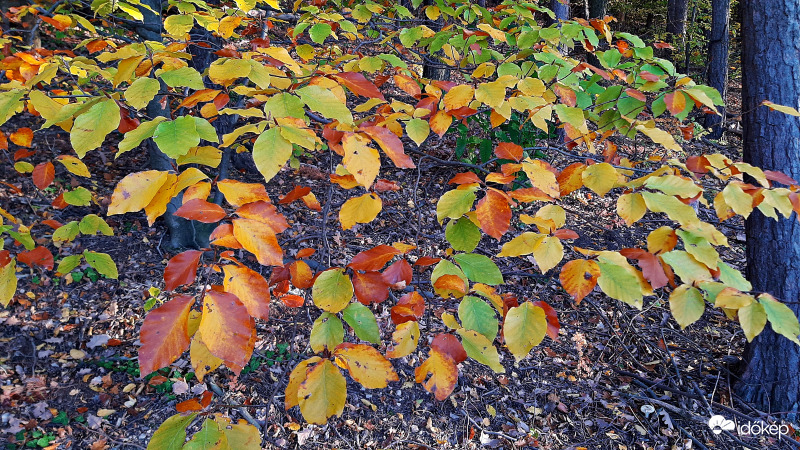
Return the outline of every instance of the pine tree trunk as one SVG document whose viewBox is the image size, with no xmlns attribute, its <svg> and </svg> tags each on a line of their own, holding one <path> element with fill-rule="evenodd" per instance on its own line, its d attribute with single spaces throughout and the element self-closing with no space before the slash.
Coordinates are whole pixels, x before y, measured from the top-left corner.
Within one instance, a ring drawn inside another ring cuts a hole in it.
<svg viewBox="0 0 800 450">
<path fill-rule="evenodd" d="M 743 98 L 744 152 L 745 160 L 764 169 L 779 170 L 796 179 L 800 179 L 800 118 L 759 106 L 764 99 L 796 108 L 800 105 L 800 0 L 743 0 Z M 747 248 L 747 275 L 755 291 L 770 292 L 789 306 L 795 314 L 800 315 L 800 225 L 795 218 L 775 221 L 755 211 L 746 222 Z M 745 350 L 746 369 L 736 388 L 739 395 L 746 401 L 765 411 L 793 411 L 788 420 L 796 420 L 800 402 L 800 347 L 774 332 L 768 326 Z"/>
<path fill-rule="evenodd" d="M 730 7 L 730 0 L 712 0 L 712 26 L 709 43 L 708 83 L 722 94 L 723 99 L 726 98 L 728 75 L 729 31 Z M 715 139 L 721 138 L 724 130 L 725 107 L 718 107 L 720 115 L 707 115 L 704 126 L 711 131 L 710 138 Z"/>
</svg>

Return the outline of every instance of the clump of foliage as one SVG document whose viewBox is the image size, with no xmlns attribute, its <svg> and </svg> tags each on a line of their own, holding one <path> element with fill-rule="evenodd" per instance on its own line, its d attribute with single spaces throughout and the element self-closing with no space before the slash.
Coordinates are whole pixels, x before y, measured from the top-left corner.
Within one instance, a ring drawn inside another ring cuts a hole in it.
<svg viewBox="0 0 800 450">
<path fill-rule="evenodd" d="M 709 305 L 737 320 L 750 341 L 767 325 L 796 343 L 800 328 L 792 310 L 765 292 L 753 292 L 749 281 L 721 259 L 717 248 L 729 245 L 715 223 L 757 212 L 777 219 L 800 211 L 796 180 L 715 154 L 674 159 L 651 155 L 644 161 L 632 160 L 617 149 L 614 139 L 642 136 L 681 156 L 680 140 L 693 138 L 689 125 L 677 139 L 661 123 L 683 123 L 694 110 L 712 112 L 723 102 L 717 92 L 681 74 L 635 35 L 612 31 L 607 20 L 552 22 L 553 13 L 533 2 L 507 1 L 488 9 L 466 0 L 437 1 L 429 6 L 412 0 L 413 11 L 394 1 L 320 1 L 283 5 L 290 14 L 278 14 L 279 2 L 236 0 L 236 7 L 222 8 L 200 1 L 171 0 L 163 24 L 163 40 L 120 44 L 64 2 L 51 11 L 31 10 L 53 28 L 93 34 L 71 51 L 23 50 L 1 61 L 8 81 L 0 86 L 0 125 L 20 113 L 39 117 L 40 128 L 57 127 L 69 134 L 70 150 L 35 167 L 27 161 L 33 130 L 14 130 L 16 170 L 30 174 L 38 190 L 50 187 L 57 167 L 85 180 L 85 185 L 60 193 L 53 207 L 90 205 L 92 175 L 82 159 L 121 133 L 114 157 L 155 147 L 172 161 L 172 170 L 148 170 L 127 174 L 117 185 L 106 213 L 111 216 L 144 211 L 149 225 L 165 214 L 171 201 L 180 204 L 174 216 L 214 225 L 209 249 L 185 250 L 170 259 L 163 274 L 165 302 L 152 301 L 141 331 L 140 369 L 143 377 L 169 365 L 188 350 L 197 379 L 224 365 L 238 376 L 249 364 L 257 337 L 255 322 L 269 320 L 271 301 L 293 308 L 310 307 L 316 320 L 308 340 L 313 353 L 295 367 L 285 391 L 285 408 L 297 406 L 307 422 L 321 424 L 343 412 L 347 393 L 345 374 L 368 389 L 380 389 L 399 379 L 391 361 L 420 351 L 427 355 L 415 371 L 416 381 L 440 401 L 456 388 L 459 364 L 468 358 L 503 373 L 501 358 L 507 351 L 519 362 L 546 338 L 558 337 L 559 321 L 551 305 L 502 291 L 505 279 L 495 259 L 532 257 L 542 274 L 554 273 L 577 304 L 595 288 L 630 307 L 642 309 L 649 297 L 664 294 L 677 323 L 684 328 L 698 320 Z M 379 177 L 389 168 L 416 169 L 412 155 L 425 155 L 425 145 L 474 118 L 499 131 L 478 142 L 464 142 L 463 157 L 478 151 L 437 202 L 436 215 L 451 249 L 438 257 L 421 251 L 423 242 L 385 243 L 355 255 L 346 266 L 314 271 L 308 261 L 315 251 L 305 248 L 292 256 L 280 237 L 289 227 L 281 206 L 299 200 L 313 211 L 322 207 L 308 187 L 298 186 L 274 204 L 265 187 L 285 166 L 326 155 L 336 163 L 329 180 L 350 197 L 336 213 L 343 230 L 375 221 L 383 209 L 381 194 L 393 184 Z M 108 255 L 90 250 L 65 256 L 55 268 L 51 247 L 65 254 L 76 236 L 114 233 L 102 217 L 91 215 L 70 224 L 41 221 L 53 229 L 48 245 L 35 242 L 28 226 L 1 209 L 2 229 L 16 244 L 0 252 L 0 301 L 7 306 L 16 293 L 18 263 L 67 274 L 85 262 L 106 278 L 117 278 L 117 268 Z M 578 234 L 566 227 L 565 199 L 591 192 L 591 198 L 613 197 L 619 218 L 631 229 L 648 213 L 666 217 L 671 223 L 649 233 L 646 247 L 613 250 L 573 246 Z M 260 444 L 257 428 L 210 412 L 210 397 L 182 404 L 154 435 L 151 448 L 184 443 L 187 428 L 199 417 L 206 418 L 190 442 L 242 448 Z M 250 152 L 264 183 L 217 179 L 219 164 L 234 152 Z M 192 30 L 199 30 L 225 43 L 207 69 L 192 66 Z M 147 8 L 136 2 L 94 2 L 98 17 L 122 17 L 135 24 Z M 438 320 L 427 307 L 434 299 L 452 304 L 458 313 L 440 316 L 449 333 L 423 336 L 419 320 Z M 382 335 L 373 306 L 391 300 L 391 336 Z M 235 250 L 247 252 L 272 271 L 268 279 L 236 258 Z M 452 80 L 431 80 L 420 76 L 422 65 L 449 69 Z M 475 250 L 489 238 L 503 245 L 493 259 Z M 572 162 L 561 166 L 550 164 L 540 156 L 557 154 Z M 593 55 L 599 66 L 570 57 L 574 50 Z M 221 134 L 216 124 L 235 116 L 235 128 Z M 248 13 L 265 2 L 273 20 Z M 273 29 L 285 29 L 290 40 L 270 42 Z M 564 136 L 561 145 L 548 145 L 544 137 Z"/>
</svg>

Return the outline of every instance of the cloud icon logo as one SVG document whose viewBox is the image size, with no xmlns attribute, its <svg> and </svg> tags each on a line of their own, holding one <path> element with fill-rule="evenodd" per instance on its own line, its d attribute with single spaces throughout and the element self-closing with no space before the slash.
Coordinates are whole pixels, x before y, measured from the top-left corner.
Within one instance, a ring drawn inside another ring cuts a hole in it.
<svg viewBox="0 0 800 450">
<path fill-rule="evenodd" d="M 714 434 L 720 434 L 723 430 L 728 431 L 735 430 L 736 426 L 734 422 L 720 415 L 714 415 L 708 420 L 708 425 L 712 430 Z"/>
</svg>

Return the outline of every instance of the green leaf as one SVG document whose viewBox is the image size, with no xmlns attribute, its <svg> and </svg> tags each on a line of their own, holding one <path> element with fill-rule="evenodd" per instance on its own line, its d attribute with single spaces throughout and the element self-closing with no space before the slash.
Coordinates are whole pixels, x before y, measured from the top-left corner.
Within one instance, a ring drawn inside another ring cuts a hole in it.
<svg viewBox="0 0 800 450">
<path fill-rule="evenodd" d="M 367 307 L 357 301 L 348 305 L 342 312 L 342 316 L 346 323 L 351 326 L 359 339 L 376 344 L 380 344 L 380 333 L 374 313 Z"/>
<path fill-rule="evenodd" d="M 273 127 L 261 134 L 256 140 L 253 146 L 252 155 L 256 167 L 268 183 L 281 169 L 286 163 L 292 155 L 293 145 L 281 136 L 279 127 Z"/>
<path fill-rule="evenodd" d="M 220 428 L 218 423 L 208 417 L 203 423 L 200 430 L 183 446 L 183 450 L 200 450 L 223 449 L 229 448 L 227 442 L 227 437 Z"/>
<path fill-rule="evenodd" d="M 81 254 L 74 255 L 68 256 L 61 260 L 57 268 L 57 272 L 60 274 L 65 275 L 73 270 L 80 265 L 83 255 Z"/>
<path fill-rule="evenodd" d="M 287 93 L 279 93 L 270 97 L 264 105 L 264 110 L 267 117 L 273 119 L 287 117 L 293 117 L 303 119 L 305 118 L 304 107 L 303 101 L 297 96 Z"/>
<path fill-rule="evenodd" d="M 463 271 L 457 266 L 451 262 L 443 258 L 434 268 L 431 274 L 431 284 L 435 283 L 438 278 L 444 275 L 455 275 L 462 279 L 466 285 L 468 280 Z"/>
<path fill-rule="evenodd" d="M 422 119 L 415 118 L 407 121 L 405 130 L 409 138 L 415 142 L 418 147 L 423 143 L 430 133 L 430 127 L 428 122 Z"/>
<path fill-rule="evenodd" d="M 196 128 L 196 122 L 192 116 L 184 116 L 171 121 L 162 122 L 156 127 L 153 138 L 161 151 L 172 159 L 174 159 L 187 154 L 191 148 L 198 146 L 200 142 L 200 136 Z"/>
<path fill-rule="evenodd" d="M 331 34 L 332 30 L 331 26 L 327 23 L 318 23 L 309 28 L 309 35 L 312 41 L 318 44 L 323 44 L 326 38 Z"/>
<path fill-rule="evenodd" d="M 752 285 L 740 272 L 729 265 L 719 260 L 718 264 L 718 268 L 720 272 L 719 279 L 722 283 L 741 291 L 747 292 L 752 290 Z"/>
<path fill-rule="evenodd" d="M 148 138 L 152 137 L 158 125 L 167 119 L 164 117 L 156 117 L 154 120 L 141 123 L 137 128 L 126 133 L 123 139 L 118 146 L 119 150 L 115 156 L 116 159 L 122 154 L 133 149 L 141 144 L 142 141 Z"/>
<path fill-rule="evenodd" d="M 759 302 L 764 308 L 767 318 L 775 332 L 784 336 L 799 345 L 798 335 L 800 335 L 800 323 L 792 310 L 786 305 L 776 300 L 768 294 L 761 294 L 758 298 Z"/>
<path fill-rule="evenodd" d="M 336 268 L 322 272 L 318 275 L 312 288 L 312 298 L 315 304 L 320 308 L 331 313 L 335 313 L 340 311 L 346 307 L 353 297 L 354 291 L 352 283 L 349 276 L 345 274 L 343 269 Z"/>
<path fill-rule="evenodd" d="M 490 285 L 497 285 L 503 283 L 503 277 L 498 267 L 491 259 L 484 255 L 474 254 L 459 254 L 452 257 L 462 269 L 469 280 Z"/>
<path fill-rule="evenodd" d="M 95 214 L 89 214 L 82 219 L 79 224 L 80 232 L 85 235 L 93 235 L 99 231 L 102 235 L 113 236 L 113 231 L 105 221 L 105 220 Z"/>
<path fill-rule="evenodd" d="M 147 448 L 149 450 L 178 450 L 182 449 L 186 438 L 186 428 L 192 421 L 197 413 L 193 413 L 187 416 L 179 414 L 173 415 L 162 423 L 152 436 Z"/>
<path fill-rule="evenodd" d="M 158 75 L 169 87 L 187 87 L 196 90 L 201 90 L 205 88 L 201 75 L 196 69 L 189 67 L 183 67 L 178 69 L 163 72 Z"/>
<path fill-rule="evenodd" d="M 480 229 L 469 218 L 462 217 L 457 220 L 450 222 L 446 229 L 446 238 L 454 250 L 467 252 L 471 252 L 477 247 L 482 235 Z"/>
<path fill-rule="evenodd" d="M 63 192 L 63 198 L 66 203 L 70 205 L 77 206 L 88 206 L 91 202 L 91 192 L 81 186 L 71 191 Z"/>
<path fill-rule="evenodd" d="M 503 326 L 503 334 L 505 338 L 508 349 L 515 357 L 518 362 L 526 357 L 531 350 L 543 340 L 547 329 L 546 315 L 543 309 L 529 302 L 525 302 L 517 307 L 510 309 L 507 314 Z"/>
<path fill-rule="evenodd" d="M 476 197 L 473 189 L 456 189 L 447 192 L 441 196 L 437 203 L 437 219 L 439 223 L 443 222 L 444 218 L 450 218 L 457 219 L 471 210 Z"/>
<path fill-rule="evenodd" d="M 117 266 L 108 254 L 102 253 L 98 253 L 85 250 L 83 254 L 88 264 L 100 273 L 108 278 L 117 279 L 118 277 L 118 273 Z"/>
<path fill-rule="evenodd" d="M 603 292 L 610 297 L 627 303 L 639 309 L 642 309 L 643 299 L 642 290 L 640 281 L 636 274 L 636 270 L 620 255 L 616 254 L 616 256 L 599 257 L 597 262 L 600 270 L 600 275 L 598 278 L 598 284 Z"/>
<path fill-rule="evenodd" d="M 683 329 L 695 322 L 701 317 L 705 309 L 705 304 L 702 293 L 697 289 L 690 285 L 684 284 L 675 289 L 670 296 L 669 301 L 670 309 L 677 322 Z"/>
<path fill-rule="evenodd" d="M 52 236 L 53 241 L 57 244 L 65 242 L 70 242 L 76 238 L 79 233 L 80 229 L 78 221 L 71 221 L 55 230 Z"/>
<path fill-rule="evenodd" d="M 505 373 L 504 367 L 500 364 L 498 352 L 490 340 L 483 335 L 472 330 L 462 329 L 456 330 L 462 340 L 462 344 L 468 356 L 476 361 L 489 367 L 496 373 Z"/>
<path fill-rule="evenodd" d="M 4 124 L 9 119 L 18 111 L 16 110 L 23 106 L 22 97 L 25 95 L 26 91 L 21 89 L 14 89 L 4 92 L 0 92 L 0 125 Z"/>
<path fill-rule="evenodd" d="M 171 35 L 181 38 L 192 29 L 194 22 L 193 15 L 174 15 L 167 17 L 164 21 L 164 29 Z"/>
<path fill-rule="evenodd" d="M 311 109 L 318 112 L 328 118 L 336 120 L 344 124 L 353 124 L 353 118 L 351 113 L 346 104 L 339 99 L 333 92 L 320 86 L 314 85 L 312 86 L 307 86 L 297 90 L 296 92 L 307 106 Z"/>
<path fill-rule="evenodd" d="M 101 146 L 109 133 L 117 129 L 120 121 L 120 111 L 119 107 L 115 101 L 111 99 L 107 99 L 96 104 L 87 111 L 76 118 L 70 133 L 70 141 L 73 148 L 80 158 L 83 158 L 88 151 L 95 149 Z"/>
<path fill-rule="evenodd" d="M 555 110 L 561 122 L 568 123 L 582 133 L 588 133 L 588 128 L 585 119 L 583 110 L 581 108 L 573 107 L 569 107 L 563 104 L 559 104 L 555 106 Z"/>
<path fill-rule="evenodd" d="M 458 316 L 464 329 L 476 331 L 487 338 L 491 342 L 496 338 L 499 328 L 499 324 L 492 307 L 484 301 L 474 296 L 465 296 L 461 301 L 458 308 Z"/>
<path fill-rule="evenodd" d="M 160 89 L 160 84 L 158 80 L 147 77 L 137 78 L 125 91 L 125 98 L 129 105 L 130 105 L 137 109 L 143 109 L 158 93 Z"/>
<path fill-rule="evenodd" d="M 335 315 L 328 312 L 323 312 L 321 316 L 314 322 L 311 332 L 309 343 L 313 351 L 319 353 L 326 349 L 330 351 L 343 342 L 344 334 L 343 324 Z"/>
<path fill-rule="evenodd" d="M 192 117 L 194 118 L 196 130 L 201 139 L 211 142 L 215 143 L 219 143 L 219 138 L 216 129 L 206 119 L 199 117 Z"/>
</svg>

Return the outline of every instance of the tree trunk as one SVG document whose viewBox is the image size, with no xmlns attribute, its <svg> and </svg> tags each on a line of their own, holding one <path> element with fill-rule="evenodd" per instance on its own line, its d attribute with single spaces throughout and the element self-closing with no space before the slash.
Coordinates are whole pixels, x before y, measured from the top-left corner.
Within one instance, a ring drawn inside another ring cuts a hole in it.
<svg viewBox="0 0 800 450">
<path fill-rule="evenodd" d="M 796 179 L 800 179 L 800 118 L 759 106 L 764 99 L 796 108 L 800 107 L 800 34 L 800 0 L 743 0 L 743 98 L 744 152 L 745 160 L 764 169 L 779 170 Z M 796 315 L 800 314 L 800 224 L 795 219 L 775 221 L 755 211 L 746 222 L 747 250 L 747 275 L 755 291 L 769 292 L 786 303 Z M 741 398 L 762 410 L 781 412 L 792 411 L 787 420 L 796 420 L 800 402 L 800 347 L 774 332 L 768 327 L 745 349 L 747 367 L 736 389 Z"/>
<path fill-rule="evenodd" d="M 670 43 L 677 44 L 679 40 L 682 48 L 685 46 L 685 41 L 686 23 L 688 11 L 688 6 L 689 0 L 668 0 L 667 5 L 667 26 L 666 24 L 667 39 Z"/>
<path fill-rule="evenodd" d="M 722 94 L 722 98 L 726 99 L 728 75 L 729 31 L 730 7 L 730 0 L 712 0 L 712 24 L 709 42 L 708 71 L 708 83 Z M 711 131 L 710 138 L 715 139 L 721 138 L 724 130 L 725 106 L 718 107 L 720 115 L 706 115 L 705 127 Z"/>
<path fill-rule="evenodd" d="M 589 18 L 602 18 L 606 15 L 607 7 L 607 0 L 589 0 Z"/>
<path fill-rule="evenodd" d="M 569 0 L 551 0 L 551 8 L 555 14 L 555 21 L 563 20 L 564 21 L 569 20 L 570 16 L 570 9 Z M 561 3 L 563 1 L 566 3 Z"/>
<path fill-rule="evenodd" d="M 450 70 L 442 65 L 444 64 L 431 57 L 431 61 L 427 61 L 423 63 L 422 77 L 433 80 L 449 80 L 450 76 Z M 440 18 L 435 22 L 430 24 L 431 29 L 438 32 L 442 27 L 442 19 Z M 421 6 L 428 6 L 436 4 L 435 0 L 424 0 Z M 423 8 L 419 9 L 419 13 L 422 14 Z"/>
</svg>

